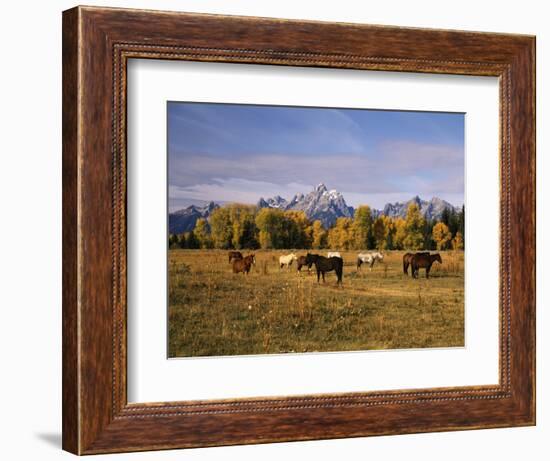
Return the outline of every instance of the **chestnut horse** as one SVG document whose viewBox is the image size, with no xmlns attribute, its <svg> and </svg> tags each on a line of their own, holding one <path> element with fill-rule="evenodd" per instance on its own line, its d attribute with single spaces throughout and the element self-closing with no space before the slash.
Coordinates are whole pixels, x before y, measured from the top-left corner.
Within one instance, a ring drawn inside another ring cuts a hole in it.
<svg viewBox="0 0 550 461">
<path fill-rule="evenodd" d="M 237 259 L 233 260 L 232 268 L 234 273 L 244 272 L 247 276 L 249 272 L 252 265 L 256 263 L 255 256 L 256 255 L 252 254 L 247 256 L 242 259 Z"/>
<path fill-rule="evenodd" d="M 308 263 L 306 262 L 306 258 L 305 256 L 301 256 L 297 258 L 297 271 L 300 272 L 302 267 L 307 266 L 308 268 L 308 272 L 310 272 L 313 262 Z"/>
<path fill-rule="evenodd" d="M 229 264 L 233 260 L 243 259 L 243 256 L 241 252 L 237 251 L 229 251 L 228 255 L 229 259 Z"/>
<path fill-rule="evenodd" d="M 416 255 L 424 255 L 429 256 L 430 252 L 418 252 L 414 254 L 412 253 L 405 253 L 403 257 L 403 270 L 404 274 L 408 275 L 408 268 L 411 263 L 412 257 Z"/>
<path fill-rule="evenodd" d="M 426 278 L 429 278 L 429 274 L 432 264 L 437 260 L 441 265 L 442 261 L 441 257 L 438 253 L 430 255 L 422 254 L 416 254 L 412 257 L 411 262 L 411 269 L 413 278 L 418 278 L 419 270 L 421 268 L 426 268 Z"/>
</svg>

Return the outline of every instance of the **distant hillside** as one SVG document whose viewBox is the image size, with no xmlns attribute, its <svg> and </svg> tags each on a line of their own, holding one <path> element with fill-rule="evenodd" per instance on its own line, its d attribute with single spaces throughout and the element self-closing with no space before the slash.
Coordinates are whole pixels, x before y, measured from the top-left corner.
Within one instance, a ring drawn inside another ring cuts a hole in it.
<svg viewBox="0 0 550 461">
<path fill-rule="evenodd" d="M 432 220 L 436 220 L 441 218 L 443 212 L 446 208 L 454 211 L 459 212 L 460 208 L 454 206 L 448 202 L 434 196 L 430 201 L 422 200 L 418 195 L 406 202 L 401 202 L 389 203 L 384 206 L 383 210 L 376 210 L 372 213 L 376 215 L 384 215 L 390 217 L 400 217 L 405 218 L 410 204 L 414 203 L 418 205 L 422 214 L 428 219 Z"/>
<path fill-rule="evenodd" d="M 213 202 L 209 202 L 206 206 L 200 207 L 193 205 L 169 214 L 169 234 L 178 234 L 191 231 L 195 228 L 196 223 L 199 218 L 203 218 L 208 219 L 213 210 L 219 208 L 219 205 Z"/>
</svg>

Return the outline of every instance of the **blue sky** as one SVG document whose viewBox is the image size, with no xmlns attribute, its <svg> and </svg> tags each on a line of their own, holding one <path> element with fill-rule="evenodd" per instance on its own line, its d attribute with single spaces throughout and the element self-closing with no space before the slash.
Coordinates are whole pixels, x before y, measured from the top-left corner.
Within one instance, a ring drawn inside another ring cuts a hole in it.
<svg viewBox="0 0 550 461">
<path fill-rule="evenodd" d="M 228 104 L 168 102 L 169 211 L 205 201 L 255 203 L 259 198 L 280 195 L 288 199 L 298 192 L 307 193 L 320 183 L 343 193 L 348 205 L 368 204 L 381 209 L 385 203 L 406 200 L 417 194 L 426 200 L 436 195 L 456 205 L 462 205 L 464 198 L 464 114 L 447 113 L 393 111 Z"/>
</svg>

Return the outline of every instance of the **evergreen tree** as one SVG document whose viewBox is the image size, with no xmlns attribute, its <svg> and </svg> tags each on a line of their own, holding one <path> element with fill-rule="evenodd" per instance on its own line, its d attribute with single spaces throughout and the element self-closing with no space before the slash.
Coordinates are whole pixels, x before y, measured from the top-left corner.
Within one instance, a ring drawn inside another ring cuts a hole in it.
<svg viewBox="0 0 550 461">
<path fill-rule="evenodd" d="M 436 244 L 433 239 L 432 232 L 433 234 L 433 228 L 435 224 L 435 221 L 429 219 L 425 219 L 425 222 L 423 230 L 423 241 L 424 239 L 423 248 L 426 250 L 431 250 L 435 248 Z"/>
<path fill-rule="evenodd" d="M 189 249 L 199 249 L 200 247 L 200 243 L 195 234 L 193 230 L 189 232 L 188 232 L 185 237 L 185 243 L 186 241 L 185 247 Z"/>
<path fill-rule="evenodd" d="M 462 240 L 464 245 L 465 233 L 465 209 L 463 204 L 461 211 L 459 212 L 458 221 L 459 225 L 458 226 L 458 230 L 461 234 Z"/>
<path fill-rule="evenodd" d="M 177 234 L 170 234 L 168 239 L 169 247 L 170 249 L 179 248 L 179 240 Z"/>
</svg>

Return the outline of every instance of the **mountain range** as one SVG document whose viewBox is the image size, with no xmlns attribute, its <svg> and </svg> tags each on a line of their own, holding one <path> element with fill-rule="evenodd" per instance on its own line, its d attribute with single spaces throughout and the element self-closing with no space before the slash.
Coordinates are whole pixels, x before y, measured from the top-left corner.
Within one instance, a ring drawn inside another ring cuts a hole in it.
<svg viewBox="0 0 550 461">
<path fill-rule="evenodd" d="M 342 194 L 335 190 L 329 190 L 322 182 L 307 194 L 297 193 L 290 201 L 278 195 L 274 197 L 265 199 L 261 197 L 257 203 L 257 208 L 272 208 L 284 210 L 294 210 L 303 211 L 310 220 L 320 220 L 325 228 L 332 227 L 339 217 L 347 217 L 352 218 L 354 214 L 354 208 L 347 205 Z M 428 219 L 440 219 L 443 212 L 446 208 L 459 212 L 461 209 L 435 196 L 430 201 L 422 200 L 418 195 L 405 202 L 387 203 L 382 210 L 372 209 L 373 218 L 382 215 L 406 218 L 408 206 L 412 203 L 416 203 L 419 207 L 422 214 Z M 208 219 L 213 210 L 219 207 L 217 203 L 211 202 L 202 207 L 192 205 L 169 215 L 169 227 L 170 233 L 177 233 L 188 232 L 194 228 L 197 220 L 202 217 Z"/>
<path fill-rule="evenodd" d="M 219 208 L 219 205 L 211 201 L 202 207 L 194 205 L 188 207 L 169 214 L 169 232 L 172 234 L 178 234 L 191 231 L 195 228 L 196 223 L 199 218 L 203 218 L 208 219 L 210 215 L 215 209 Z"/>
<path fill-rule="evenodd" d="M 307 194 L 296 194 L 289 202 L 279 196 L 265 200 L 261 197 L 257 205 L 260 209 L 267 207 L 288 210 L 304 211 L 307 217 L 311 220 L 320 220 L 326 228 L 331 227 L 339 217 L 353 217 L 354 210 L 346 204 L 345 200 L 342 194 L 335 190 L 328 190 L 324 184 L 319 184 L 314 190 Z"/>
</svg>

